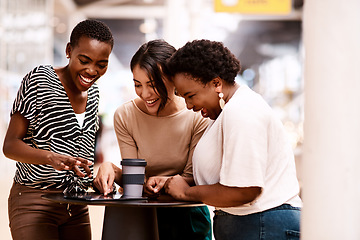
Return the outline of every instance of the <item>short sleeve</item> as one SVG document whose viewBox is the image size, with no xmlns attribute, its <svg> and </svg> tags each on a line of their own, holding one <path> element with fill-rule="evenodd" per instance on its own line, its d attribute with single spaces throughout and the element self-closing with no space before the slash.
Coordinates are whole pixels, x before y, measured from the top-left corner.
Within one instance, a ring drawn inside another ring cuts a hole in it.
<svg viewBox="0 0 360 240">
<path fill-rule="evenodd" d="M 264 111 L 260 111 L 256 108 L 245 107 L 241 109 L 241 115 L 234 111 L 225 112 L 223 119 L 223 156 L 220 174 L 220 183 L 228 186 L 245 187 L 255 186 L 264 187 L 266 167 L 267 165 L 267 149 L 268 145 L 267 136 L 267 128 L 268 118 Z"/>
<path fill-rule="evenodd" d="M 11 111 L 11 116 L 16 112 L 18 112 L 28 120 L 32 120 L 36 114 L 36 111 L 37 87 L 36 81 L 33 78 L 33 71 L 27 74 L 23 79 L 20 86 Z"/>
<path fill-rule="evenodd" d="M 192 135 L 190 144 L 189 149 L 188 160 L 184 169 L 182 176 L 187 177 L 191 176 L 193 175 L 192 162 L 193 153 L 196 146 L 208 125 L 210 120 L 201 116 L 200 112 L 196 112 L 198 113 L 194 113 L 194 117 Z"/>
</svg>

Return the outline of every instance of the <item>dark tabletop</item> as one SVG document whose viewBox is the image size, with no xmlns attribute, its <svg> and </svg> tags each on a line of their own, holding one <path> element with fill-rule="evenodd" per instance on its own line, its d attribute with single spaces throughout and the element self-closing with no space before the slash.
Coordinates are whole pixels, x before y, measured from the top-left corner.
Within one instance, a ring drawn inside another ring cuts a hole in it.
<svg viewBox="0 0 360 240">
<path fill-rule="evenodd" d="M 42 198 L 55 202 L 70 204 L 91 205 L 113 206 L 142 207 L 183 207 L 202 206 L 205 204 L 198 202 L 184 202 L 178 201 L 174 199 L 169 195 L 162 195 L 158 198 L 152 199 L 146 197 L 134 198 L 126 198 L 121 195 L 117 194 L 113 196 L 105 197 L 103 195 L 94 193 L 88 193 L 84 196 L 69 196 L 65 197 L 63 193 L 50 193 L 42 195 Z"/>
</svg>

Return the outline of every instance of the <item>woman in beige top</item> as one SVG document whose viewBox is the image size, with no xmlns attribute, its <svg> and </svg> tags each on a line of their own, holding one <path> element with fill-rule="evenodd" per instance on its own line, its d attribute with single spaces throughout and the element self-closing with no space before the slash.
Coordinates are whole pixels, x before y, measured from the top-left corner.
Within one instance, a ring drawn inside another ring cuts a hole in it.
<svg viewBox="0 0 360 240">
<path fill-rule="evenodd" d="M 192 173 L 192 156 L 194 148 L 209 123 L 199 114 L 187 110 L 183 99 L 175 95 L 175 87 L 166 77 L 166 60 L 175 52 L 175 48 L 162 40 L 154 40 L 142 45 L 133 57 L 130 64 L 136 93 L 138 97 L 120 106 L 116 111 L 114 117 L 114 125 L 121 153 L 122 158 L 141 158 L 147 160 L 146 173 L 146 181 L 144 187 L 144 192 L 153 197 L 163 193 L 164 184 L 168 178 L 177 174 L 181 175 L 190 185 L 194 184 Z M 161 209 L 157 210 L 160 239 L 206 239 L 210 240 L 212 236 L 209 209 L 205 206 L 200 207 Z M 94 183 L 95 187 L 105 194 L 110 193 L 114 181 L 120 185 L 122 178 L 122 170 L 110 162 L 105 162 L 100 167 Z"/>
</svg>

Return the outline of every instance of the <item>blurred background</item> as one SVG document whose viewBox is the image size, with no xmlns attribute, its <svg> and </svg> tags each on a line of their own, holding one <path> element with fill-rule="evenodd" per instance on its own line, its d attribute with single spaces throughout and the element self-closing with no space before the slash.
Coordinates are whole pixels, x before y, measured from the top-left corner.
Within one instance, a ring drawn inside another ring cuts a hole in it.
<svg viewBox="0 0 360 240">
<path fill-rule="evenodd" d="M 295 152 L 297 166 L 301 164 L 303 136 L 303 65 L 302 20 L 303 0 L 288 1 L 289 6 L 286 12 L 269 12 L 250 9 L 249 12 L 238 12 L 234 7 L 237 1 L 227 0 L 75 0 L 0 0 L 0 145 L 1 149 L 10 115 L 10 111 L 20 83 L 25 74 L 39 64 L 51 64 L 55 66 L 66 66 L 65 47 L 72 29 L 78 22 L 87 18 L 102 20 L 110 27 L 114 35 L 115 43 L 107 72 L 98 82 L 100 90 L 100 113 L 102 118 L 103 130 L 99 142 L 102 152 L 97 162 L 111 161 L 118 165 L 121 158 L 113 129 L 113 113 L 117 107 L 135 96 L 129 63 L 132 56 L 141 44 L 149 40 L 160 38 L 164 39 L 177 48 L 194 39 L 209 39 L 223 42 L 241 61 L 242 69 L 236 80 L 247 85 L 262 95 L 277 113 L 284 123 Z M 7 209 L 7 199 L 15 169 L 15 162 L 5 158 L 1 150 L 0 156 L 0 227 L 3 240 L 11 239 L 8 226 Z M 90 207 L 93 229 L 93 239 L 100 239 L 101 233 L 103 207 Z M 256 5 L 263 1 L 247 1 Z"/>
</svg>

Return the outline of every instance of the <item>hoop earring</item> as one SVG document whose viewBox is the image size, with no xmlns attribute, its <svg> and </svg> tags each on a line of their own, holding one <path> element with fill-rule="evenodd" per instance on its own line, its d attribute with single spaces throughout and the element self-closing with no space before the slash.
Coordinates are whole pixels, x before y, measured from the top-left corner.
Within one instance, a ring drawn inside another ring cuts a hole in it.
<svg viewBox="0 0 360 240">
<path fill-rule="evenodd" d="M 225 105 L 225 103 L 224 98 L 223 100 L 224 95 L 221 91 L 219 94 L 219 99 L 220 97 L 219 102 L 220 108 L 223 109 Z"/>
</svg>

